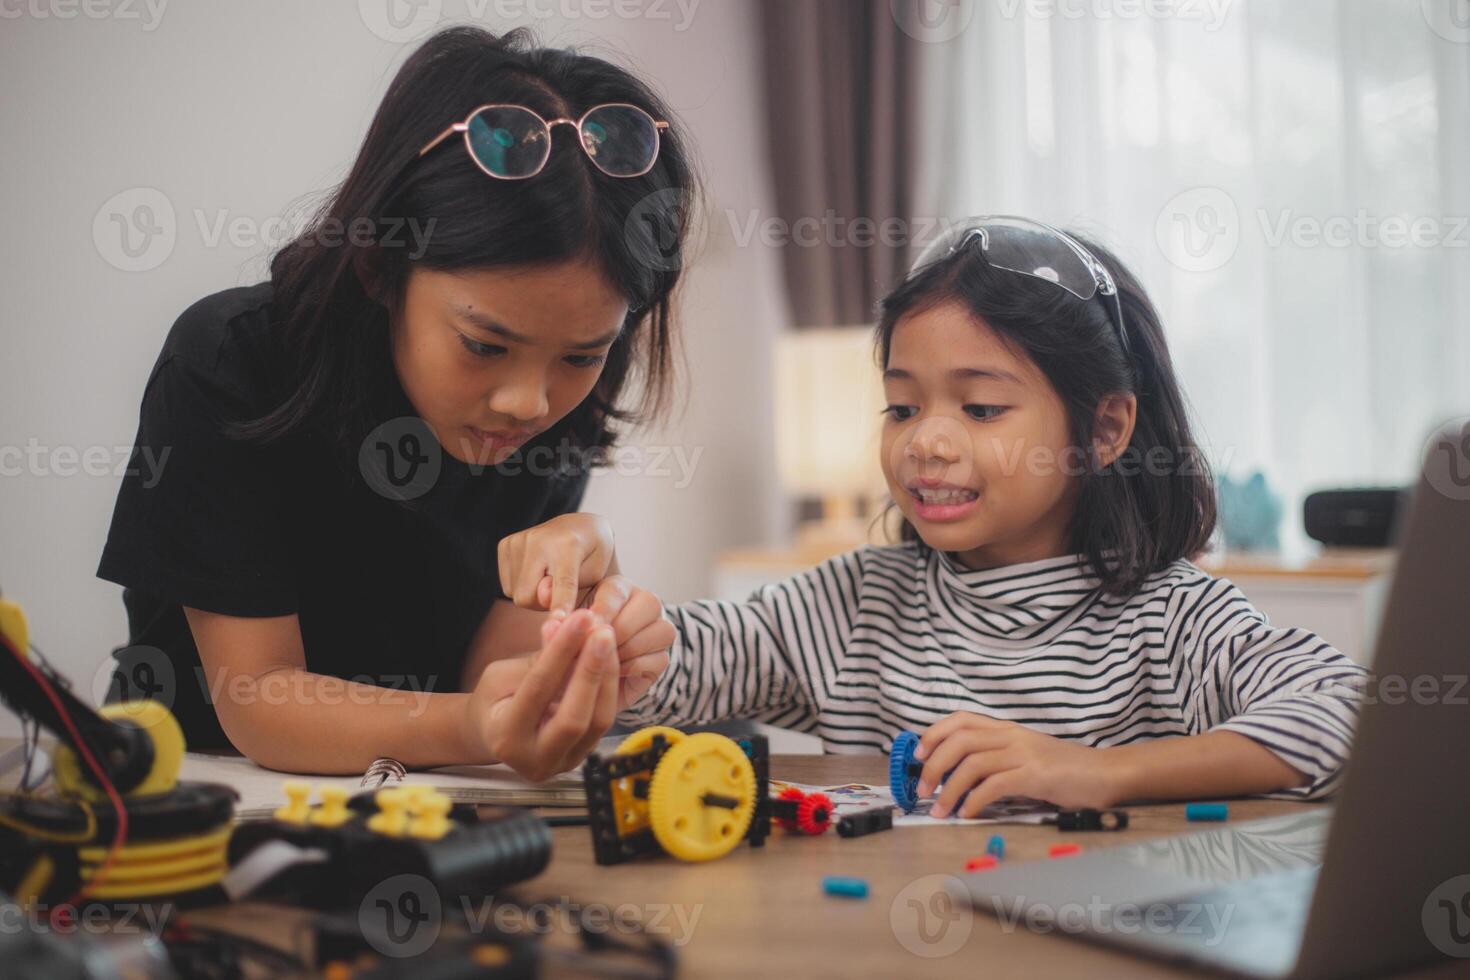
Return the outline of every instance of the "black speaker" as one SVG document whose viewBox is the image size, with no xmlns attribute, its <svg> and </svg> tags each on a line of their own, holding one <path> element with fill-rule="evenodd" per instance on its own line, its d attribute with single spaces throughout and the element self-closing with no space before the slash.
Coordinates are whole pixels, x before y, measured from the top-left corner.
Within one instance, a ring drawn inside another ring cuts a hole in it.
<svg viewBox="0 0 1470 980">
<path fill-rule="evenodd" d="M 1307 535 L 1327 546 L 1340 547 L 1386 547 L 1391 544 L 1398 517 L 1408 502 L 1409 490 L 1401 488 L 1354 488 L 1326 490 L 1310 494 L 1304 501 L 1304 527 Z"/>
</svg>

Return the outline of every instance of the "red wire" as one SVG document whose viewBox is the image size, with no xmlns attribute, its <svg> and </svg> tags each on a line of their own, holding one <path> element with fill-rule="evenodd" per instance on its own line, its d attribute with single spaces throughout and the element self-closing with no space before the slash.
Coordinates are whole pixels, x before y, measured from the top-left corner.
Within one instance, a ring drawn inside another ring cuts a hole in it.
<svg viewBox="0 0 1470 980">
<path fill-rule="evenodd" d="M 57 913 L 80 902 L 89 889 L 102 882 L 115 861 L 127 835 L 127 811 L 120 795 L 82 738 L 73 720 L 54 690 L 48 678 L 32 664 L 28 656 L 17 651 L 8 638 L 0 634 L 0 641 L 16 658 L 23 668 L 30 673 L 54 707 L 58 715 L 70 734 L 75 748 L 87 764 L 116 811 L 116 831 L 105 860 L 91 879 L 84 883 L 65 901 L 52 910 L 53 925 Z"/>
</svg>

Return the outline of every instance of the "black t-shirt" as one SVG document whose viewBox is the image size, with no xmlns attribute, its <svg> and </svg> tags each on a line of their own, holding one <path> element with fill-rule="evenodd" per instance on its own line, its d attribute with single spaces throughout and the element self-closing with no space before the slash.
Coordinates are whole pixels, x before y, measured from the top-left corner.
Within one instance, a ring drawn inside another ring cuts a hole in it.
<svg viewBox="0 0 1470 980">
<path fill-rule="evenodd" d="M 130 645 L 115 652 L 120 664 L 111 697 L 151 695 L 171 705 L 192 748 L 226 747 L 182 606 L 248 618 L 298 614 L 308 670 L 392 687 L 438 691 L 456 691 L 469 641 L 494 600 L 502 597 L 495 556 L 500 538 L 577 509 L 586 487 L 587 471 L 545 452 L 540 466 L 517 465 L 550 431 L 502 467 L 471 467 L 440 449 L 394 378 L 373 411 L 383 422 L 363 443 L 359 466 L 342 465 L 341 454 L 310 426 L 265 445 L 225 434 L 225 424 L 259 418 L 279 405 L 284 368 L 269 283 L 217 292 L 186 309 L 171 330 L 145 387 L 136 442 L 119 494 L 97 575 L 123 585 Z"/>
</svg>

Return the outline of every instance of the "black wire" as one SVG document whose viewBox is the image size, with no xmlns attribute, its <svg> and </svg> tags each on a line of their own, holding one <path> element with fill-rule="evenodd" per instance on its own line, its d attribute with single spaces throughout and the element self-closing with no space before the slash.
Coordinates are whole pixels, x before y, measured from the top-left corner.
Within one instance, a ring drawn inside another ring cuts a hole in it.
<svg viewBox="0 0 1470 980">
<path fill-rule="evenodd" d="M 34 718 L 22 717 L 22 741 L 24 752 L 24 764 L 19 785 L 21 792 L 26 793 L 31 791 L 30 780 L 33 761 L 39 737 L 39 724 Z"/>
<path fill-rule="evenodd" d="M 36 659 L 39 666 L 43 668 L 53 682 L 58 682 L 69 689 L 72 685 L 59 674 L 46 656 L 34 642 L 29 642 L 29 649 Z"/>
<path fill-rule="evenodd" d="M 19 783 L 19 790 L 24 793 L 32 792 L 36 788 L 30 784 L 35 756 L 38 750 L 41 731 L 40 720 L 16 708 L 16 713 L 21 723 L 21 734 L 24 751 L 24 763 Z M 69 688 L 69 684 L 58 675 L 46 656 L 34 643 L 27 641 L 31 652 L 35 656 L 37 669 L 48 675 L 49 680 Z M 0 589 L 0 596 L 4 595 L 3 589 Z"/>
<path fill-rule="evenodd" d="M 41 731 L 40 721 L 30 714 L 17 711 L 22 723 L 22 740 L 26 750 L 24 766 L 19 785 L 21 792 L 33 792 L 37 787 L 30 784 L 36 754 L 39 750 Z M 72 686 L 69 680 L 60 674 L 42 650 L 33 642 L 28 642 L 29 651 L 33 655 L 34 667 L 55 687 L 70 690 Z M 26 731 L 27 722 L 32 727 L 28 736 Z"/>
</svg>

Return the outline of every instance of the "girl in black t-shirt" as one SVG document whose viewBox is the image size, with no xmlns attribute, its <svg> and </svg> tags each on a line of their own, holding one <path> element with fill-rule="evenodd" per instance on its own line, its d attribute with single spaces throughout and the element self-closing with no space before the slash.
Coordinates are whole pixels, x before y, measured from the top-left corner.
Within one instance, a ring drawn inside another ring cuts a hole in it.
<svg viewBox="0 0 1470 980">
<path fill-rule="evenodd" d="M 194 304 L 175 324 L 145 388 L 134 463 L 120 493 L 99 574 L 125 586 L 131 644 L 119 652 L 118 694 L 150 693 L 172 704 L 192 747 L 227 741 L 264 766 L 292 771 L 351 772 L 386 754 L 414 767 L 499 760 L 536 779 L 573 766 L 664 667 L 674 634 L 657 599 L 618 576 L 611 531 L 603 519 L 577 512 L 589 467 L 614 440 L 614 425 L 660 414 L 671 372 L 671 295 L 678 280 L 695 177 L 669 112 L 642 82 L 608 62 L 469 27 L 434 34 L 403 65 L 385 94 L 350 173 L 305 230 L 273 258 L 269 284 L 223 291 Z"/>
</svg>

